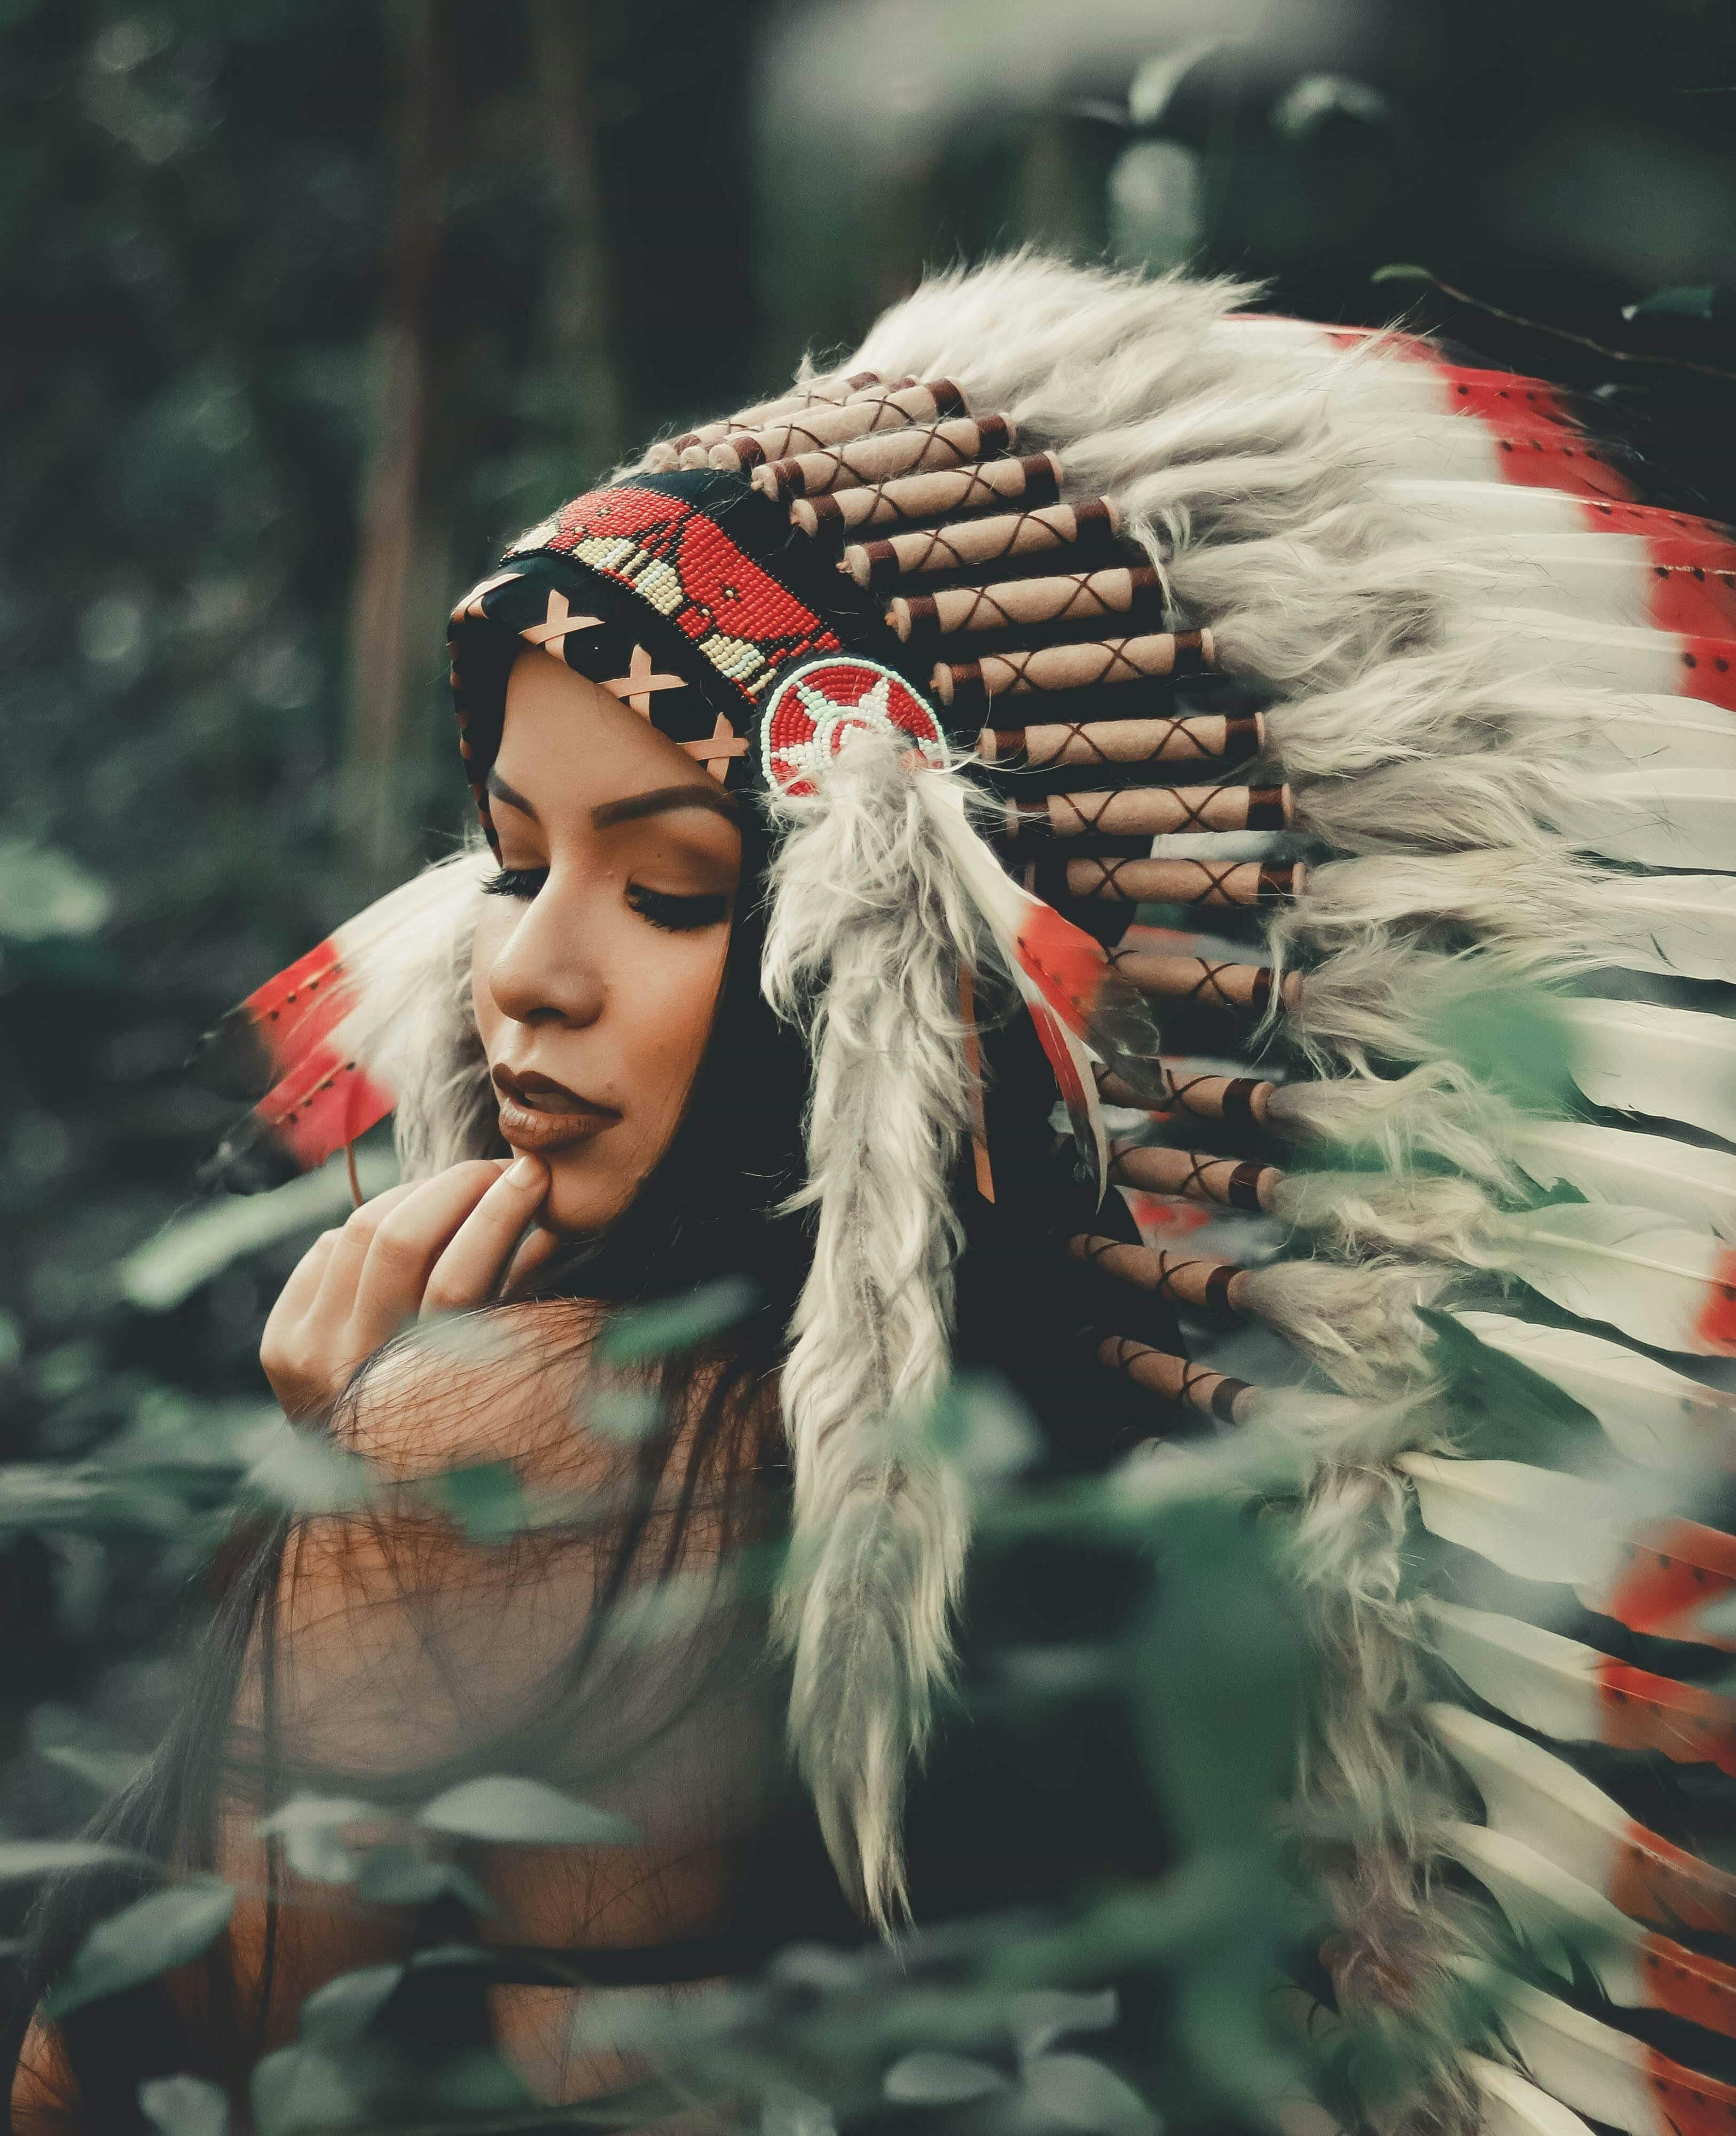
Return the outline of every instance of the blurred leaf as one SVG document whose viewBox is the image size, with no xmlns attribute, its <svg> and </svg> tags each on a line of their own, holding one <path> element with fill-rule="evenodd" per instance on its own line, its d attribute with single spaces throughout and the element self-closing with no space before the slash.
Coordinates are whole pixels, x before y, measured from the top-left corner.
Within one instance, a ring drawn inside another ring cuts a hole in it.
<svg viewBox="0 0 1736 2136">
<path fill-rule="evenodd" d="M 117 1274 L 121 1294 L 133 1305 L 149 1312 L 169 1311 L 236 1260 L 341 1219 L 352 1206 L 346 1168 L 341 1159 L 264 1194 L 230 1197 L 177 1219 L 120 1264 Z M 356 1169 L 366 1199 L 396 1183 L 396 1163 L 388 1152 L 365 1147 L 358 1152 Z"/>
<path fill-rule="evenodd" d="M 1041 1454 L 1044 1442 L 1038 1427 L 1009 1387 L 988 1373 L 972 1372 L 958 1375 L 947 1388 L 929 1419 L 927 1435 L 933 1445 L 977 1486 L 993 1488 L 1031 1465 Z"/>
<path fill-rule="evenodd" d="M 70 1965 L 44 1999 L 45 2012 L 54 2019 L 184 1964 L 203 1953 L 225 1928 L 235 1908 L 235 1891 L 229 1884 L 200 1881 L 153 1893 L 103 1920 L 89 1932 Z"/>
<path fill-rule="evenodd" d="M 303 2000 L 298 2034 L 302 2042 L 321 2049 L 344 2045 L 366 2032 L 405 1976 L 406 1968 L 401 1964 L 381 1964 L 346 1973 L 324 1983 Z"/>
<path fill-rule="evenodd" d="M 1008 2088 L 1008 2079 L 988 2064 L 946 2052 L 919 2051 L 904 2056 L 886 2071 L 882 2085 L 886 2097 L 901 2104 L 938 2106 L 960 2104 Z"/>
<path fill-rule="evenodd" d="M 575 1799 L 536 1781 L 509 1775 L 496 1775 L 463 1783 L 440 1795 L 422 1810 L 417 1821 L 427 1828 L 482 1841 L 560 1845 L 611 1845 L 635 1843 L 640 1836 L 627 1820 Z"/>
<path fill-rule="evenodd" d="M 1027 2101 L 1044 2126 L 1105 2132 L 1103 2136 L 1157 2136 L 1162 2123 L 1127 2082 L 1098 2061 L 1080 2055 L 1040 2055 L 1026 2067 L 1022 2088 Z"/>
<path fill-rule="evenodd" d="M 102 927 L 109 915 L 113 899 L 107 886 L 68 853 L 15 837 L 0 837 L 0 940 L 30 944 L 92 934 Z"/>
<path fill-rule="evenodd" d="M 138 2087 L 138 2103 L 146 2117 L 165 2136 L 226 2136 L 230 2115 L 228 2095 L 218 2085 L 190 2074 L 146 2080 Z"/>
<path fill-rule="evenodd" d="M 1372 269 L 1370 277 L 1370 283 L 1377 285 L 1391 283 L 1418 281 L 1431 284 L 1437 280 L 1433 270 L 1424 266 L 1409 263 L 1390 263 Z"/>
<path fill-rule="evenodd" d="M 1055 2040 L 1074 2032 L 1102 2031 L 1113 2027 L 1118 2021 L 1118 1998 L 1113 1987 L 1092 1994 L 1075 1994 L 1060 1990 L 1031 1992 L 1015 1998 L 1012 2007 L 1012 2022 L 1015 2040 L 1022 2059 L 1043 2055 Z"/>
<path fill-rule="evenodd" d="M 473 1912 L 488 1917 L 497 1910 L 487 1893 L 471 1874 L 458 1864 L 431 1861 L 409 1847 L 392 1844 L 374 1847 L 366 1855 L 354 1887 L 360 1897 L 374 1905 L 424 1906 L 444 1896 L 453 1896 Z"/>
<path fill-rule="evenodd" d="M 1296 145 L 1311 143 L 1335 121 L 1349 121 L 1365 126 L 1388 126 L 1393 116 L 1384 95 L 1368 84 L 1343 75 L 1321 73 L 1307 75 L 1296 81 L 1273 107 L 1270 119 L 1277 134 Z"/>
<path fill-rule="evenodd" d="M 473 1464 L 443 1472 L 421 1486 L 429 1500 L 461 1529 L 468 1541 L 482 1543 L 506 1541 L 528 1526 L 532 1514 L 516 1469 L 507 1462 L 490 1462 Z"/>
<path fill-rule="evenodd" d="M 1622 307 L 1622 316 L 1627 320 L 1656 318 L 1688 318 L 1709 321 L 1718 315 L 1719 291 L 1716 284 L 1694 287 L 1677 287 L 1661 289 L 1637 302 Z"/>
<path fill-rule="evenodd" d="M 1540 988 L 1520 985 L 1481 984 L 1452 993 L 1428 1022 L 1428 1036 L 1443 1051 L 1525 1110 L 1558 1114 L 1573 1100 L 1573 1035 L 1553 995 Z"/>
<path fill-rule="evenodd" d="M 333 2058 L 308 2046 L 296 2045 L 263 2056 L 249 2079 L 251 2119 L 259 2136 L 296 2136 L 302 2131 L 344 2129 L 368 2125 L 363 2100 Z"/>
<path fill-rule="evenodd" d="M 663 1402 L 652 1390 L 617 1386 L 602 1391 L 587 1405 L 585 1414 L 586 1425 L 604 1437 L 633 1444 L 649 1437 L 662 1425 L 666 1414 Z"/>
<path fill-rule="evenodd" d="M 286 1861 L 296 1874 L 321 1882 L 349 1882 L 360 1873 L 362 1852 L 346 1842 L 340 1836 L 345 1827 L 378 1822 L 390 1814 L 364 1799 L 299 1794 L 259 1823 L 256 1829 L 261 1836 L 282 1838 Z"/>
<path fill-rule="evenodd" d="M 104 1798 L 127 1785 L 141 1773 L 148 1761 L 138 1754 L 94 1751 L 68 1744 L 41 1750 L 41 1760 L 75 1777 L 99 1798 Z"/>
<path fill-rule="evenodd" d="M 681 1298 L 617 1313 L 596 1344 L 599 1358 L 606 1364 L 616 1367 L 643 1363 L 695 1347 L 740 1321 L 759 1303 L 759 1288 L 747 1278 L 730 1277 L 711 1283 Z"/>
<path fill-rule="evenodd" d="M 1582 1450 L 1602 1451 L 1603 1434 L 1595 1417 L 1551 1382 L 1517 1360 L 1482 1342 L 1452 1313 L 1421 1307 L 1418 1314 L 1430 1331 L 1432 1363 L 1449 1382 L 1455 1399 L 1454 1444 L 1465 1455 L 1521 1460 L 1549 1468 L 1576 1468 Z"/>
<path fill-rule="evenodd" d="M 99 1866 L 150 1866 L 144 1857 L 124 1848 L 87 1840 L 0 1840 L 0 1883 L 24 1881 L 74 1870 Z"/>
<path fill-rule="evenodd" d="M 1178 89 L 1202 60 L 1224 48 L 1229 41 L 1217 36 L 1195 40 L 1171 52 L 1147 60 L 1136 73 L 1128 93 L 1128 112 L 1132 124 L 1142 129 L 1156 129 L 1164 122 Z"/>
<path fill-rule="evenodd" d="M 312 1428 L 299 1428 L 280 1418 L 267 1436 L 264 1449 L 257 1455 L 244 1478 L 244 1490 L 269 1498 L 293 1512 L 306 1514 L 329 1514 L 355 1511 L 366 1505 L 376 1493 L 379 1482 L 371 1464 Z"/>
</svg>

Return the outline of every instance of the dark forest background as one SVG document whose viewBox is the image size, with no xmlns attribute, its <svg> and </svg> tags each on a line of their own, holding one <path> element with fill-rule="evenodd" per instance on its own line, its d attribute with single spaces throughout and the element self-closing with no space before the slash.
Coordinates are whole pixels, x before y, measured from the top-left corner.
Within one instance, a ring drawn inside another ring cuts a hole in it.
<svg viewBox="0 0 1736 2136">
<path fill-rule="evenodd" d="M 200 1202 L 199 1172 L 235 1108 L 184 1070 L 196 1040 L 229 1003 L 459 831 L 463 800 L 443 695 L 445 609 L 508 538 L 647 434 L 769 390 L 807 347 L 836 350 L 932 264 L 1029 242 L 1158 269 L 1186 263 L 1265 280 L 1274 308 L 1365 323 L 1404 314 L 1497 362 L 1577 387 L 1646 459 L 1654 493 L 1736 517 L 1736 27 L 1710 0 L 1345 0 L 1345 5 L 1107 0 L 1093 12 L 1045 0 L 169 0 L 133 12 L 82 0 L 0 0 L 0 1464 L 61 1464 L 70 1479 L 114 1446 L 202 1446 L 211 1477 L 232 1475 L 267 1400 L 255 1357 L 264 1306 L 308 1234 L 347 1198 L 337 1178 L 288 1203 Z M 17 1836 L 66 1831 L 150 1743 L 180 1682 L 175 1658 L 210 1532 L 185 1515 L 88 1498 L 57 1518 L 36 1466 L 0 1506 L 0 1827 Z"/>
</svg>

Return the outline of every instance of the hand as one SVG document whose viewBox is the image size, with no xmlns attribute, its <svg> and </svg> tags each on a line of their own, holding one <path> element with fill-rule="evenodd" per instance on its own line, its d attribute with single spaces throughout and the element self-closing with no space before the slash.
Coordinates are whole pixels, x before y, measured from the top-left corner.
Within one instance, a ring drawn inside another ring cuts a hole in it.
<svg viewBox="0 0 1736 2136">
<path fill-rule="evenodd" d="M 261 1342 L 260 1362 L 279 1403 L 291 1419 L 316 1415 L 330 1409 L 360 1364 L 414 1318 L 480 1305 L 521 1282 L 554 1251 L 556 1235 L 540 1226 L 524 1237 L 546 1194 L 550 1175 L 542 1161 L 526 1155 L 515 1160 L 464 1162 L 429 1180 L 393 1187 L 360 1206 L 342 1226 L 321 1235 L 293 1272 L 268 1319 Z"/>
</svg>

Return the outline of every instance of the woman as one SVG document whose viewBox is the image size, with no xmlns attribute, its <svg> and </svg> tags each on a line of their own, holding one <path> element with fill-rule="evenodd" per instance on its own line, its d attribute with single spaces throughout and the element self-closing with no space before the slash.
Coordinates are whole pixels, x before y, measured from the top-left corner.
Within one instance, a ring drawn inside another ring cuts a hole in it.
<svg viewBox="0 0 1736 2136">
<path fill-rule="evenodd" d="M 958 1609 L 970 1523 L 967 1482 L 923 1423 L 958 1365 L 992 1365 L 1035 1412 L 1053 1468 L 1099 1469 L 1146 1436 L 1256 1420 L 1291 1438 L 1320 1689 L 1300 1784 L 1341 1926 L 1328 1952 L 1340 2010 L 1405 2042 L 1417 2107 L 1557 2131 L 1607 2110 L 1615 2069 L 1643 2113 L 1710 2078 L 1628 2037 L 1612 1976 L 1596 2016 L 1531 1984 L 1469 2052 L 1462 1982 L 1506 1913 L 1736 1929 L 1725 1879 L 1634 1817 L 1693 1844 L 1706 1791 L 1646 1794 L 1569 1744 L 1694 1754 L 1669 1718 L 1704 1660 L 1675 1601 L 1614 1582 L 1602 1555 L 1638 1499 L 1504 1459 L 1447 1402 L 1414 1304 L 1523 1285 L 1530 1310 L 1438 1323 L 1486 1376 L 1503 1352 L 1625 1463 L 1728 1432 L 1724 1398 L 1573 1318 L 1691 1356 L 1729 1349 L 1727 1158 L 1586 1119 L 1540 1126 L 1452 1057 L 1477 987 L 1615 970 L 1616 988 L 1563 1002 L 1585 1109 L 1647 1110 L 1732 1138 L 1718 1015 L 1637 995 L 1636 973 L 1730 979 L 1724 865 L 1732 552 L 1718 529 L 1622 502 L 1623 477 L 1544 386 L 1456 366 L 1425 345 L 1233 315 L 1231 289 L 1113 277 L 1026 258 L 931 283 L 881 321 L 843 372 L 668 444 L 527 534 L 453 614 L 453 677 L 467 767 L 497 871 L 464 857 L 421 877 L 251 998 L 248 1018 L 279 1074 L 259 1125 L 301 1162 L 322 1160 L 395 1104 L 406 1182 L 312 1249 L 273 1313 L 262 1356 L 279 1399 L 380 1464 L 385 1498 L 264 1540 L 230 1580 L 199 1695 L 110 1830 L 159 1862 L 217 1865 L 247 1896 L 209 1963 L 32 2032 L 14 2096 L 26 2126 L 136 2124 L 142 2076 L 206 2069 L 234 2086 L 336 1973 L 463 1935 L 493 1953 L 407 1973 L 379 2022 L 421 2053 L 492 2036 L 536 2095 L 579 2097 L 615 2073 L 562 2054 L 575 1979 L 681 1982 L 749 1969 L 779 1941 L 1057 1896 L 1084 1873 L 1150 1871 L 1165 1846 L 1112 1702 L 1083 1711 L 1061 1762 L 1016 1761 L 981 1711 L 936 1711 L 954 1648 L 1111 1634 L 1133 1588 L 1113 1564 L 997 1566 Z M 609 1844 L 467 1848 L 470 1883 L 386 1861 L 356 1908 L 285 1863 L 259 1818 L 309 1784 L 385 1811 L 500 1771 L 544 1779 L 636 1827 Z M 598 1333 L 609 1308 L 745 1274 L 760 1304 L 657 1369 L 657 1411 Z M 463 1530 L 430 1477 L 508 1463 L 533 1518 L 504 1545 Z M 1376 1401 L 1281 1400 L 1227 1374 L 1226 1317 L 1261 1326 L 1239 1352 Z M 69 1889 L 44 1909 L 39 1972 L 51 1978 L 112 1894 Z M 1675 1944 L 1646 1978 L 1696 2062 L 1708 2006 L 1667 1986 L 1706 1956 Z M 1287 1229 L 1254 1232 L 1249 1266 L 1177 1244 L 1201 1207 Z M 1274 1138 L 1373 1153 L 1390 1173 L 1310 1173 L 1273 1163 Z M 1443 1541 L 1439 1595 L 1403 1585 L 1410 1506 Z M 1569 1711 L 1559 1688 L 1623 1666 L 1620 1724 Z M 1133 901 L 1210 908 L 1211 937 L 1122 927 Z M 1536 1629 L 1536 1580 L 1565 1583 L 1605 1629 Z M 1142 1246 L 1103 1177 L 1154 1195 L 1167 1247 Z M 634 1617 L 675 1575 L 681 1636 L 634 1646 Z M 1586 1830 L 1628 1833 L 1656 1876 L 1596 1869 Z M 1239 1072 L 1278 1045 L 1320 1076 Z M 1075 1130 L 1076 1165 L 1050 1125 L 1057 1090 Z M 1587 1197 L 1537 1210 L 1531 1181 Z"/>
</svg>

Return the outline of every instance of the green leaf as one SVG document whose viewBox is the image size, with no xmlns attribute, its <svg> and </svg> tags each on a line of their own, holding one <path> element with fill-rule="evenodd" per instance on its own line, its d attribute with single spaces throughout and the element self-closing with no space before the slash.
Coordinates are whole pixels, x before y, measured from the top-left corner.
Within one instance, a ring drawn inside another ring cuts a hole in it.
<svg viewBox="0 0 1736 2136">
<path fill-rule="evenodd" d="M 17 837 L 0 837 L 0 939 L 29 944 L 95 934 L 109 917 L 113 901 L 108 886 L 67 852 Z"/>
<path fill-rule="evenodd" d="M 946 2052 L 919 2051 L 905 2055 L 886 2070 L 882 2085 L 886 2097 L 901 2104 L 943 2106 L 960 2104 L 1008 2088 L 1006 2078 L 989 2064 Z"/>
<path fill-rule="evenodd" d="M 1555 997 L 1543 989 L 1517 984 L 1480 984 L 1471 989 L 1452 988 L 1426 1025 L 1428 1037 L 1441 1051 L 1468 1068 L 1481 1082 L 1506 1095 L 1525 1110 L 1559 1115 L 1574 1101 L 1574 1037 Z"/>
<path fill-rule="evenodd" d="M 319 1170 L 263 1194 L 227 1197 L 173 1221 L 120 1263 L 116 1273 L 122 1295 L 139 1308 L 153 1313 L 170 1310 L 235 1260 L 342 1218 L 352 1205 L 346 1165 L 336 1160 Z M 358 1176 L 366 1199 L 396 1183 L 397 1168 L 390 1152 L 364 1147 L 357 1153 Z"/>
<path fill-rule="evenodd" d="M 366 1505 L 376 1493 L 378 1479 L 370 1464 L 316 1430 L 299 1428 L 280 1418 L 264 1436 L 264 1445 L 245 1474 L 243 1491 L 272 1500 L 293 1512 L 304 1514 L 330 1514 L 356 1511 Z"/>
<path fill-rule="evenodd" d="M 1709 322 L 1718 315 L 1719 291 L 1716 285 L 1668 287 L 1633 303 L 1622 307 L 1622 316 L 1627 320 L 1655 318 L 1690 318 Z"/>
<path fill-rule="evenodd" d="M 743 1318 L 759 1303 L 759 1287 L 746 1278 L 733 1277 L 718 1280 L 681 1298 L 622 1311 L 615 1315 L 596 1345 L 600 1362 L 614 1367 L 639 1364 L 695 1347 Z"/>
<path fill-rule="evenodd" d="M 1521 1460 L 1544 1467 L 1577 1468 L 1577 1450 L 1603 1440 L 1597 1419 L 1547 1379 L 1512 1357 L 1484 1343 L 1450 1313 L 1420 1307 L 1418 1315 L 1431 1332 L 1431 1360 L 1452 1391 L 1456 1450 L 1470 1456 Z"/>
<path fill-rule="evenodd" d="M 964 1373 L 951 1382 L 933 1411 L 928 1427 L 930 1441 L 978 1487 L 994 1489 L 1032 1464 L 1042 1453 L 1042 1435 L 1015 1396 L 990 1373 Z"/>
<path fill-rule="evenodd" d="M 1397 282 L 1414 282 L 1433 283 L 1437 279 L 1431 269 L 1411 263 L 1389 263 L 1372 270 L 1370 278 L 1371 284 L 1377 284 Z"/>
<path fill-rule="evenodd" d="M 367 1852 L 354 1886 L 359 1896 L 372 1905 L 423 1906 L 449 1896 L 475 1913 L 490 1916 L 497 1910 L 485 1890 L 461 1864 L 431 1861 L 408 1846 L 390 1844 L 375 1847 Z"/>
<path fill-rule="evenodd" d="M 516 1470 L 507 1462 L 486 1462 L 453 1468 L 430 1479 L 422 1487 L 429 1500 L 461 1529 L 468 1541 L 473 1542 L 505 1541 L 531 1524 L 530 1505 Z"/>
<path fill-rule="evenodd" d="M 147 2080 L 138 2086 L 138 2103 L 145 2115 L 163 2136 L 226 2136 L 230 2114 L 229 2098 L 220 2086 L 190 2074 Z"/>
<path fill-rule="evenodd" d="M 1216 36 L 1194 40 L 1176 50 L 1145 61 L 1136 74 L 1128 93 L 1128 113 L 1132 125 L 1143 130 L 1156 128 L 1164 121 L 1176 93 L 1186 78 L 1202 61 L 1224 47 L 1227 41 Z"/>
<path fill-rule="evenodd" d="M 256 1825 L 260 1836 L 281 1837 L 289 1866 L 297 1874 L 315 1881 L 352 1882 L 360 1872 L 364 1855 L 339 1837 L 344 1827 L 376 1821 L 389 1814 L 366 1799 L 298 1794 Z"/>
<path fill-rule="evenodd" d="M 153 1893 L 102 1921 L 90 1931 L 69 1967 L 44 2000 L 46 2012 L 54 2019 L 190 1961 L 205 1951 L 228 1925 L 235 1903 L 235 1891 L 227 1883 L 201 1881 Z"/>
<path fill-rule="evenodd" d="M 1102 2131 L 1104 2136 L 1158 2136 L 1162 2124 L 1127 2082 L 1100 2061 L 1079 2054 L 1041 2055 L 1029 2064 L 1024 2073 L 1023 2094 L 1044 2128 Z"/>
<path fill-rule="evenodd" d="M 303 2043 L 324 2050 L 343 2045 L 365 2034 L 405 1978 L 407 1969 L 401 1964 L 381 1964 L 341 1974 L 317 1988 L 302 2002 L 298 2036 Z"/>
<path fill-rule="evenodd" d="M 1311 143 L 1334 120 L 1366 126 L 1390 127 L 1393 114 L 1385 97 L 1376 89 L 1355 78 L 1333 73 L 1317 73 L 1302 77 L 1283 95 L 1272 109 L 1271 124 L 1279 136 L 1301 147 Z"/>
<path fill-rule="evenodd" d="M 1113 1987 L 1089 1995 L 1057 1990 L 1033 1991 L 1014 1998 L 1011 2022 L 1021 2058 L 1032 2058 L 1045 2054 L 1055 2040 L 1073 2032 L 1103 2031 L 1114 2026 L 1118 2020 L 1119 1997 Z"/>
<path fill-rule="evenodd" d="M 492 1842 L 589 1846 L 635 1843 L 640 1835 L 628 1820 L 565 1795 L 539 1782 L 509 1775 L 494 1775 L 462 1784 L 439 1796 L 421 1811 L 418 1822 L 426 1828 Z"/>
<path fill-rule="evenodd" d="M 102 1866 L 148 1866 L 147 1858 L 126 1849 L 95 1842 L 75 1840 L 0 1840 L 0 1883 L 24 1881 L 78 1869 Z"/>
</svg>

